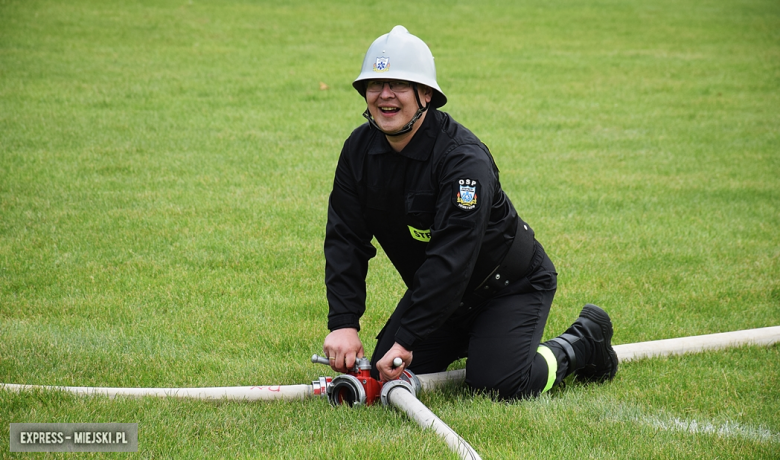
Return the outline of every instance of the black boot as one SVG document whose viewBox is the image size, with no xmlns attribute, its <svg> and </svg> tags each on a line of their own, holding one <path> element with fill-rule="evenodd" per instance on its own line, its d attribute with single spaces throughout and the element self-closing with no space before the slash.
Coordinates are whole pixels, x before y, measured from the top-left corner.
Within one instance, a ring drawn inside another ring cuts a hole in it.
<svg viewBox="0 0 780 460">
<path fill-rule="evenodd" d="M 573 372 L 579 379 L 596 382 L 612 380 L 617 372 L 618 362 L 617 356 L 611 344 L 613 329 L 611 321 L 608 315 L 604 310 L 593 304 L 586 304 L 577 320 L 563 334 L 543 344 L 552 350 L 558 361 L 558 367 L 556 378 L 556 383 Z"/>
</svg>

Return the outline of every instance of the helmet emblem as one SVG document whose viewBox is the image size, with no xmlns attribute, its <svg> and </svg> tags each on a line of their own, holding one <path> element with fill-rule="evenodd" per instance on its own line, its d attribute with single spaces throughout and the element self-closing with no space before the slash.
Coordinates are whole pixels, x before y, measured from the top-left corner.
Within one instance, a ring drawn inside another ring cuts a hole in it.
<svg viewBox="0 0 780 460">
<path fill-rule="evenodd" d="M 390 66 L 389 63 L 389 57 L 377 57 L 373 69 L 376 72 L 384 72 L 388 71 Z"/>
</svg>

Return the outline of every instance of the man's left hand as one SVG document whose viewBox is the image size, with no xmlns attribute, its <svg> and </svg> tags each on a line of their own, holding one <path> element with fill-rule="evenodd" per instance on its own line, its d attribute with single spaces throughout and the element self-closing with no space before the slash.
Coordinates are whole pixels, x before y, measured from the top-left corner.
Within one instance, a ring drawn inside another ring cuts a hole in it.
<svg viewBox="0 0 780 460">
<path fill-rule="evenodd" d="M 376 363 L 376 367 L 382 381 L 387 381 L 394 380 L 400 377 L 404 370 L 412 363 L 413 357 L 413 353 L 396 342 L 385 355 Z M 403 362 L 400 367 L 394 367 L 393 362 L 396 357 L 400 357 Z"/>
</svg>

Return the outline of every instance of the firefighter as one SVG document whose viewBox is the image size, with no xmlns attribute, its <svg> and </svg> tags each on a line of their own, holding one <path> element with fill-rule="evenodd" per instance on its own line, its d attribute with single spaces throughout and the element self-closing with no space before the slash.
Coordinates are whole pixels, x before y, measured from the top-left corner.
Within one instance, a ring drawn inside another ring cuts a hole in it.
<svg viewBox="0 0 780 460">
<path fill-rule="evenodd" d="M 336 372 L 348 372 L 365 351 L 359 337 L 360 319 L 366 309 L 366 278 L 369 260 L 376 255 L 373 239 L 381 246 L 407 288 L 379 335 L 371 361 L 374 377 L 385 380 L 397 379 L 405 367 L 418 374 L 444 371 L 455 360 L 466 357 L 466 383 L 474 389 L 490 392 L 502 399 L 523 398 L 542 394 L 571 373 L 586 381 L 611 380 L 619 366 L 611 342 L 613 330 L 609 314 L 593 304 L 585 305 L 575 323 L 559 337 L 540 344 L 557 285 L 557 271 L 528 223 L 521 219 L 499 181 L 499 171 L 488 148 L 470 131 L 440 109 L 448 100 L 437 82 L 434 60 L 428 45 L 399 25 L 373 42 L 366 53 L 360 74 L 352 85 L 365 100 L 367 122 L 355 129 L 342 146 L 330 195 L 324 248 L 329 330 L 322 349 Z M 392 364 L 397 356 L 404 362 L 399 368 Z"/>
</svg>

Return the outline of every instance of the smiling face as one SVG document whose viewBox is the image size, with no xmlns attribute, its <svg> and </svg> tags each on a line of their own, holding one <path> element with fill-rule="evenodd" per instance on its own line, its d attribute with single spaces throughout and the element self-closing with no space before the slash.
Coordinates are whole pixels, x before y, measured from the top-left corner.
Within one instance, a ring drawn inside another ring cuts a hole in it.
<svg viewBox="0 0 780 460">
<path fill-rule="evenodd" d="M 380 129 L 386 134 L 392 134 L 402 129 L 416 114 L 419 107 L 414 92 L 414 87 L 408 82 L 396 80 L 369 80 L 366 85 L 366 100 L 369 112 Z M 388 140 L 397 151 L 408 143 L 424 120 L 425 114 L 424 112 L 410 132 L 399 136 L 388 136 Z M 428 106 L 432 97 L 432 91 L 429 87 L 422 85 L 417 85 L 418 94 L 424 107 Z"/>
</svg>

